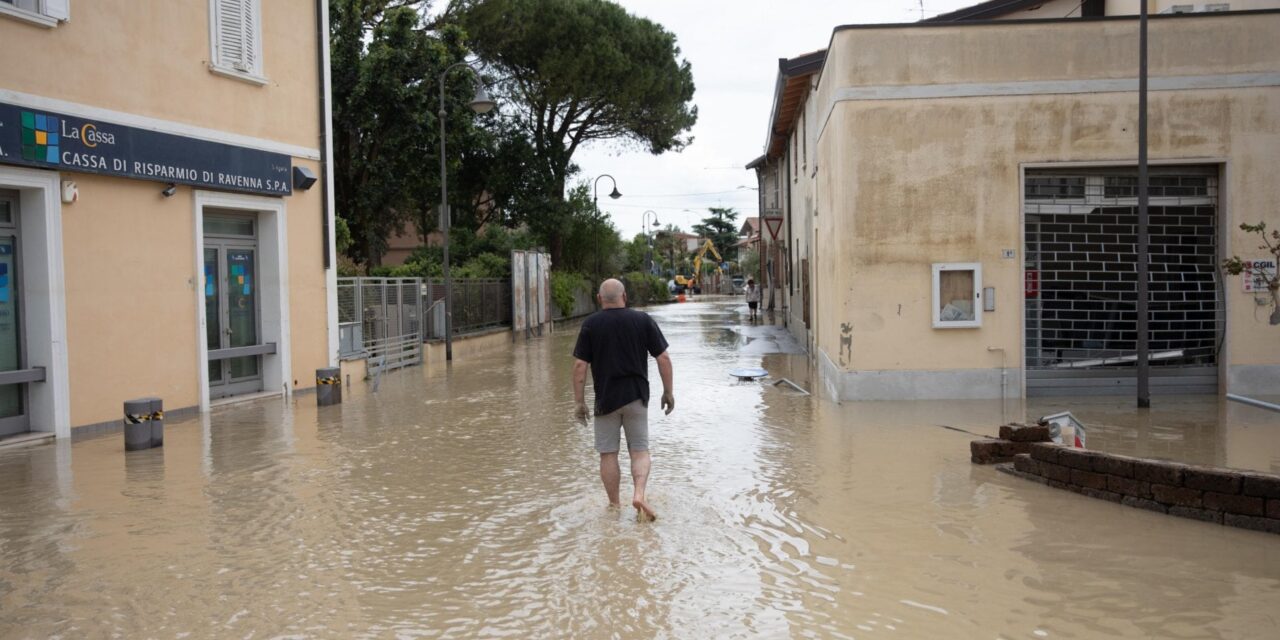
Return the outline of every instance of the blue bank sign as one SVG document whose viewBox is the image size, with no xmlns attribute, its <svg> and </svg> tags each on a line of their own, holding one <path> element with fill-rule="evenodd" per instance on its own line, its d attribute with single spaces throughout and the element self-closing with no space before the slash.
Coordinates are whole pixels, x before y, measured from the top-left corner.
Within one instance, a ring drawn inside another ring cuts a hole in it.
<svg viewBox="0 0 1280 640">
<path fill-rule="evenodd" d="M 41 110 L 0 103 L 0 162 L 66 171 L 102 174 L 230 191 L 281 196 L 292 194 L 291 158 L 286 155 L 82 118 Z"/>
</svg>

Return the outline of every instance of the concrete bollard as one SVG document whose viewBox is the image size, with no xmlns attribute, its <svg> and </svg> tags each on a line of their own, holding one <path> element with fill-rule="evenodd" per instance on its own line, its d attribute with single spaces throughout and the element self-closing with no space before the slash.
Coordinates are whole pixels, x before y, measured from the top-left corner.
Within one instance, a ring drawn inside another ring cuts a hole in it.
<svg viewBox="0 0 1280 640">
<path fill-rule="evenodd" d="M 318 406 L 325 406 L 342 403 L 342 395 L 341 376 L 339 367 L 321 368 L 316 370 L 316 394 Z"/>
<path fill-rule="evenodd" d="M 152 447 L 152 427 L 151 423 L 152 407 L 152 397 L 124 401 L 124 435 L 126 451 L 132 451 L 148 449 Z"/>
</svg>

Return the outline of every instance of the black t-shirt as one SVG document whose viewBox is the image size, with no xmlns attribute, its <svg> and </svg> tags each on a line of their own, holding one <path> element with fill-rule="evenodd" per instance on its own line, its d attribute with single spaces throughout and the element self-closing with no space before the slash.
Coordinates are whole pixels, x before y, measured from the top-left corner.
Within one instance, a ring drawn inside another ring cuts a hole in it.
<svg viewBox="0 0 1280 640">
<path fill-rule="evenodd" d="M 595 393 L 595 412 L 601 415 L 611 413 L 640 398 L 647 407 L 650 394 L 647 355 L 657 357 L 667 350 L 668 344 L 656 322 L 646 313 L 626 308 L 603 309 L 588 318 L 581 327 L 573 355 L 578 359 L 590 363 Z"/>
</svg>

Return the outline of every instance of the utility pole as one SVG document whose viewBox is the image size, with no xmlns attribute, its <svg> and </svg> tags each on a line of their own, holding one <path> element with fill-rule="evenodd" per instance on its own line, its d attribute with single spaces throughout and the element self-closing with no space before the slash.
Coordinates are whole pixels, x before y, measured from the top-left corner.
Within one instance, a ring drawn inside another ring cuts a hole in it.
<svg viewBox="0 0 1280 640">
<path fill-rule="evenodd" d="M 1140 3 L 1140 46 L 1138 138 L 1138 185 L 1137 276 L 1138 280 L 1136 309 L 1137 333 L 1136 357 L 1137 361 L 1137 407 L 1150 408 L 1149 326 L 1148 211 L 1149 198 L 1148 187 L 1148 53 L 1147 49 L 1148 21 L 1148 2 L 1143 0 Z"/>
</svg>

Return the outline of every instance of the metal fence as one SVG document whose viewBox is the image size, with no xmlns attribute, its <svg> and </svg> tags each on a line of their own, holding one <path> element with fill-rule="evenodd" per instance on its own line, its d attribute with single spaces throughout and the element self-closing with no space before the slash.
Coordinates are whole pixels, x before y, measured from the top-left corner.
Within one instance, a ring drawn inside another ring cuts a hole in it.
<svg viewBox="0 0 1280 640">
<path fill-rule="evenodd" d="M 511 282 L 506 279 L 494 278 L 490 279 L 459 279 L 452 282 L 453 335 L 512 325 L 512 297 Z M 429 339 L 442 339 L 445 333 L 444 308 L 445 287 L 443 279 L 431 279 L 424 284 L 422 298 L 428 321 L 425 335 Z"/>
<path fill-rule="evenodd" d="M 393 369 L 420 363 L 422 358 L 423 316 L 422 280 L 417 278 L 340 278 L 338 284 L 338 299 L 340 342 L 340 357 L 366 357 L 370 373 L 386 369 Z"/>
</svg>

